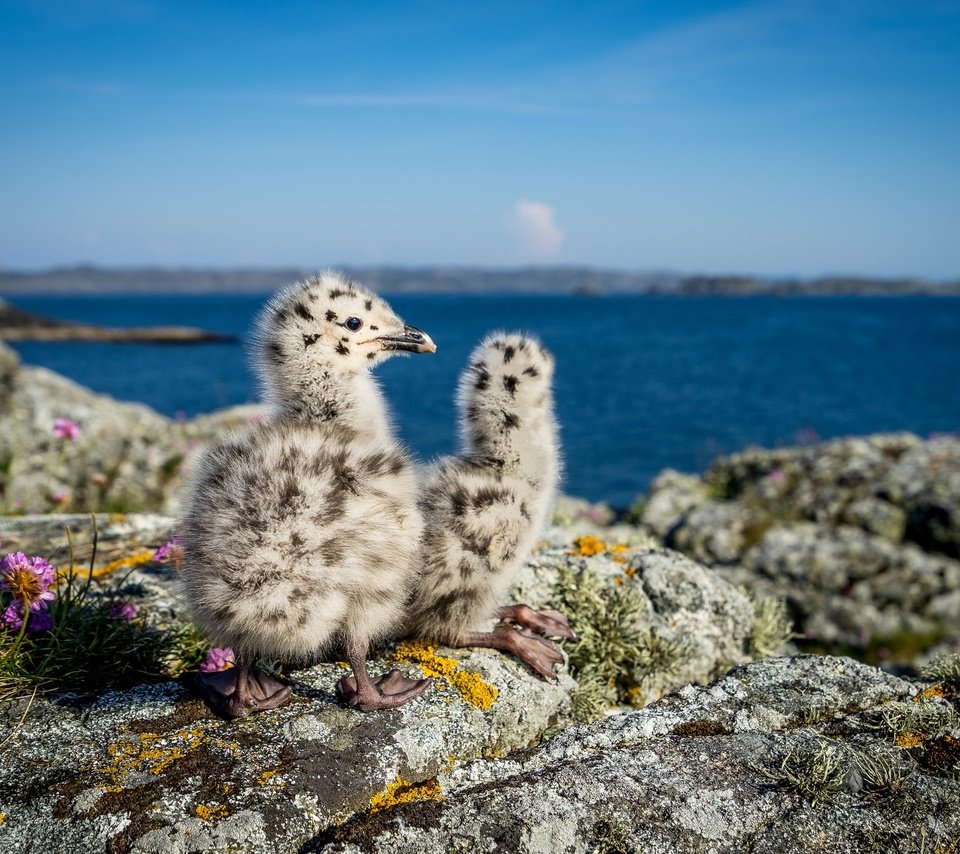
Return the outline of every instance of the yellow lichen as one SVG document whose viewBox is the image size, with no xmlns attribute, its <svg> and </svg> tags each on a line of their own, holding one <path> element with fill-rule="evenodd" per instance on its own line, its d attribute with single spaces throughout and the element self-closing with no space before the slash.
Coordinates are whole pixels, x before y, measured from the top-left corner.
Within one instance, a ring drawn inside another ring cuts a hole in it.
<svg viewBox="0 0 960 854">
<path fill-rule="evenodd" d="M 923 741 L 922 735 L 914 732 L 902 732 L 895 735 L 894 742 L 897 747 L 904 748 L 911 748 L 919 746 Z"/>
<path fill-rule="evenodd" d="M 943 699 L 945 696 L 945 691 L 942 683 L 938 683 L 925 689 L 918 695 L 913 698 L 913 702 L 920 702 L 934 698 Z"/>
<path fill-rule="evenodd" d="M 260 774 L 257 780 L 257 784 L 260 786 L 266 786 L 274 777 L 280 773 L 279 769 L 275 769 L 271 770 L 266 770 Z M 276 781 L 276 785 L 282 786 L 287 785 L 282 781 Z"/>
<path fill-rule="evenodd" d="M 103 576 L 122 568 L 133 568 L 148 563 L 152 561 L 153 551 L 147 550 L 111 561 L 90 571 L 89 567 L 76 565 L 59 569 L 59 577 L 66 577 L 70 575 L 91 575 L 95 578 Z"/>
<path fill-rule="evenodd" d="M 493 705 L 498 695 L 498 689 L 481 678 L 478 674 L 462 670 L 459 662 L 452 658 L 436 655 L 436 645 L 419 640 L 401 641 L 390 660 L 401 662 L 415 663 L 426 676 L 443 679 L 456 690 L 464 701 L 481 710 L 489 710 Z"/>
<path fill-rule="evenodd" d="M 606 543 L 599 537 L 592 535 L 585 535 L 574 540 L 575 554 L 582 556 L 591 556 L 603 553 L 607 550 Z"/>
<path fill-rule="evenodd" d="M 195 812 L 199 817 L 205 821 L 224 818 L 229 814 L 226 804 L 218 804 L 212 807 L 202 805 L 195 806 Z"/>
<path fill-rule="evenodd" d="M 0 825 L 4 824 L 5 818 L 5 814 L 2 812 L 0 812 Z"/>
<path fill-rule="evenodd" d="M 624 543 L 617 543 L 609 548 L 609 551 L 614 554 L 620 554 L 628 550 L 628 546 Z"/>
<path fill-rule="evenodd" d="M 395 781 L 387 785 L 386 789 L 374 795 L 371 801 L 371 812 L 377 812 L 397 805 L 424 800 L 443 800 L 442 790 L 436 778 L 419 783 L 412 783 L 399 776 Z"/>
</svg>

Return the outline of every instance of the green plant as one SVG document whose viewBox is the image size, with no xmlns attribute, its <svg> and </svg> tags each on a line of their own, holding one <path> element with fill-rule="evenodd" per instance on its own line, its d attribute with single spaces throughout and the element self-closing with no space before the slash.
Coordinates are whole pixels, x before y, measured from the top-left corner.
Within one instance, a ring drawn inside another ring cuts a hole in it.
<svg viewBox="0 0 960 854">
<path fill-rule="evenodd" d="M 19 631 L 0 629 L 0 700 L 35 690 L 99 691 L 168 678 L 196 666 L 203 656 L 205 645 L 197 629 L 193 625 L 165 627 L 152 625 L 125 599 L 126 576 L 105 585 L 95 580 L 96 533 L 89 567 L 86 571 L 73 569 L 61 573 L 54 600 L 49 605 L 50 628 L 35 634 L 28 632 L 29 616 Z"/>
<path fill-rule="evenodd" d="M 843 750 L 837 745 L 824 739 L 816 739 L 813 744 L 795 744 L 778 755 L 775 766 L 756 766 L 755 770 L 779 785 L 788 786 L 815 803 L 829 800 L 846 788 L 847 780 Z"/>
<path fill-rule="evenodd" d="M 776 656 L 782 647 L 793 637 L 793 624 L 784 601 L 773 597 L 751 597 L 754 613 L 751 624 L 750 651 L 754 657 L 762 658 Z"/>
<path fill-rule="evenodd" d="M 922 672 L 922 676 L 929 681 L 941 682 L 950 687 L 960 689 L 960 654 L 952 654 L 939 657 L 927 665 Z"/>
</svg>

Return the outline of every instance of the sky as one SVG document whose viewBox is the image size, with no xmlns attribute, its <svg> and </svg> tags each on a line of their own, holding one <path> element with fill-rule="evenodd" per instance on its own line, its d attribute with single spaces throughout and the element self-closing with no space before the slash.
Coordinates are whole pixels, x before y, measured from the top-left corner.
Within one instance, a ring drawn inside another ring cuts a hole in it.
<svg viewBox="0 0 960 854">
<path fill-rule="evenodd" d="M 151 2 L 147 0 L 0 0 L 0 268 L 32 269 L 83 262 L 107 265 L 242 266 L 583 264 L 618 269 L 806 277 L 837 273 L 960 278 L 960 2 L 765 0 L 744 3 L 668 2 L 213 2 Z"/>
</svg>

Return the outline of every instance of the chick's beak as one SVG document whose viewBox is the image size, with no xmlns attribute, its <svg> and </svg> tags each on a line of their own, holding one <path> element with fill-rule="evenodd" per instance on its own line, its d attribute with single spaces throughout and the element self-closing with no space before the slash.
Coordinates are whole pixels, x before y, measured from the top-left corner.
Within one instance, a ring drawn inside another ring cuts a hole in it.
<svg viewBox="0 0 960 854">
<path fill-rule="evenodd" d="M 420 353 L 432 353 L 436 352 L 436 346 L 428 334 L 413 326 L 405 325 L 401 334 L 381 336 L 376 339 L 381 345 L 382 349 Z"/>
</svg>

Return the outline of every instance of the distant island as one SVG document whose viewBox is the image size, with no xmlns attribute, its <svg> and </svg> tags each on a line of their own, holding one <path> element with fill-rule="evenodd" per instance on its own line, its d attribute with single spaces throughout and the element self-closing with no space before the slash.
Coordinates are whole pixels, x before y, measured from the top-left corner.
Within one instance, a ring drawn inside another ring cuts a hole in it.
<svg viewBox="0 0 960 854">
<path fill-rule="evenodd" d="M 144 326 L 116 328 L 49 318 L 21 310 L 0 298 L 0 341 L 77 341 L 119 343 L 214 343 L 235 341 L 237 337 L 190 327 L 176 326 Z"/>
<path fill-rule="evenodd" d="M 384 293 L 515 293 L 601 295 L 612 294 L 651 294 L 752 296 L 757 295 L 960 295 L 960 280 L 937 282 L 915 278 L 876 278 L 852 276 L 829 276 L 811 279 L 770 279 L 745 275 L 687 275 L 665 272 L 627 272 L 574 266 L 526 267 L 511 269 L 439 266 L 411 267 L 388 266 L 364 267 L 337 266 L 345 273 Z M 284 268 L 242 268 L 236 269 L 147 267 L 113 268 L 82 265 L 35 272 L 0 270 L 0 295 L 62 294 L 215 293 L 265 293 L 312 274 L 316 269 Z"/>
</svg>

